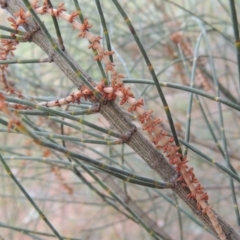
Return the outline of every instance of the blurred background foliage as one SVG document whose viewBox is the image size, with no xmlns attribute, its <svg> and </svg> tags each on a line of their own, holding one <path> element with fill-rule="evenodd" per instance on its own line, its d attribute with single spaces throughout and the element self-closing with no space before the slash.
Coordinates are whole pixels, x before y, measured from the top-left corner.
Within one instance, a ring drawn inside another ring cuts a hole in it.
<svg viewBox="0 0 240 240">
<path fill-rule="evenodd" d="M 150 58 L 162 85 L 172 84 L 162 89 L 168 102 L 179 138 L 184 139 L 190 125 L 190 144 L 198 150 L 198 154 L 189 149 L 188 153 L 189 165 L 194 167 L 196 175 L 209 194 L 211 206 L 231 225 L 236 229 L 237 223 L 232 201 L 232 193 L 227 174 L 206 162 L 206 156 L 224 165 L 224 147 L 218 103 L 199 94 L 193 94 L 193 100 L 189 97 L 194 88 L 215 97 L 214 78 L 218 80 L 221 97 L 239 105 L 239 80 L 230 9 L 228 1 L 218 0 L 207 1 L 183 0 L 178 1 L 152 0 L 127 1 L 123 0 L 120 3 L 127 13 Z M 71 165 L 63 154 L 37 145 L 27 136 L 14 132 L 9 132 L 8 127 L 0 124 L 0 152 L 15 176 L 61 235 L 73 239 L 151 239 L 150 235 L 130 217 L 129 213 L 111 196 L 84 170 L 78 166 L 82 179 L 74 174 Z M 80 104 L 72 104 L 57 109 L 60 115 L 50 116 L 48 112 L 40 111 L 30 115 L 25 111 L 19 111 L 22 120 L 34 131 L 48 134 L 47 138 L 61 144 L 64 139 L 67 148 L 96 160 L 153 180 L 161 180 L 159 176 L 134 152 L 126 145 L 101 145 L 94 141 L 108 139 L 116 139 L 92 128 L 61 117 L 60 111 L 78 112 L 90 108 L 92 104 L 84 101 Z M 139 206 L 143 214 L 147 216 L 174 239 L 215 239 L 212 235 L 202 228 L 194 215 L 182 201 L 178 200 L 171 190 L 155 189 L 124 182 L 85 163 L 89 170 L 106 184 L 115 183 L 115 193 L 130 198 L 135 205 Z M 137 98 L 142 97 L 148 109 L 154 110 L 155 116 L 160 117 L 165 128 L 169 128 L 159 96 L 137 45 L 123 19 L 112 2 L 103 0 L 101 4 L 109 32 L 112 48 L 115 52 L 113 57 L 117 70 L 125 75 L 125 82 L 130 86 Z M 4 170 L 0 168 L 1 185 L 0 190 L 0 239 L 53 239 L 53 234 Z M 20 90 L 25 99 L 36 102 L 62 98 L 77 89 L 53 63 L 31 64 L 10 64 L 7 77 L 15 88 Z M 88 42 L 77 37 L 78 32 L 73 30 L 66 21 L 58 20 L 66 50 L 97 83 L 102 77 L 97 64 L 93 59 L 93 53 L 88 48 Z M 239 142 L 239 113 L 231 107 L 222 104 L 221 112 L 223 116 L 226 139 L 227 153 L 236 172 L 240 171 Z M 93 24 L 92 32 L 103 37 L 103 44 L 107 46 L 95 1 L 80 0 L 79 3 L 84 16 Z M 14 59 L 38 59 L 47 57 L 44 52 L 32 43 L 21 43 L 15 52 Z M 100 114 L 85 115 L 79 116 L 87 121 L 107 129 L 112 128 Z M 51 17 L 47 15 L 40 17 L 51 34 L 56 38 L 55 30 Z M 8 14 L 0 9 L 1 25 L 11 26 L 7 20 Z M 76 10 L 73 1 L 64 1 L 68 13 Z M 65 135 L 76 138 L 68 139 L 53 134 L 63 134 L 62 127 Z M 94 144 L 80 142 L 76 139 L 93 140 Z M 240 2 L 235 0 L 236 10 L 240 11 Z M 235 185 L 235 193 L 239 198 L 239 185 Z M 175 207 L 176 203 L 185 211 L 180 213 Z M 128 115 L 141 130 L 140 124 L 134 120 L 134 116 Z M 113 208 L 109 202 L 120 209 L 125 215 Z M 62 1 L 51 1 L 57 7 Z M 0 115 L 1 119 L 9 121 L 6 116 Z M 210 129 L 215 133 L 215 141 Z M 209 120 L 207 125 L 204 113 Z M 191 123 L 187 120 L 190 113 Z M 0 34 L 7 34 L 1 30 Z M 191 103 L 192 109 L 188 110 Z"/>
</svg>

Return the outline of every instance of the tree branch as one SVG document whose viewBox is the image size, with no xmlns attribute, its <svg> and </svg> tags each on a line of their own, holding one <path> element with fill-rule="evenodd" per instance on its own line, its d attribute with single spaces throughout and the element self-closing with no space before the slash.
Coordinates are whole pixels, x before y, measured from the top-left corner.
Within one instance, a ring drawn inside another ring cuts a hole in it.
<svg viewBox="0 0 240 240">
<path fill-rule="evenodd" d="M 127 144 L 153 169 L 159 173 L 163 180 L 169 181 L 177 174 L 173 167 L 169 164 L 164 156 L 137 130 L 130 139 Z M 36 44 L 47 54 L 52 57 L 54 62 L 59 68 L 76 86 L 78 88 L 81 84 L 80 80 L 76 74 L 56 51 L 54 51 L 50 43 L 41 30 L 38 30 L 31 39 Z M 125 118 L 123 113 L 119 107 L 113 102 L 107 102 L 106 104 L 102 104 L 101 107 L 100 112 L 120 134 L 124 134 L 133 128 L 133 124 Z M 178 182 L 173 190 L 190 208 L 204 223 L 209 229 L 211 229 L 217 238 L 217 235 L 207 215 L 200 212 L 198 212 L 196 200 L 187 199 L 187 196 L 190 192 L 188 188 L 185 188 Z M 239 234 L 217 214 L 216 215 L 228 239 L 240 239 Z M 21 0 L 8 0 L 5 9 L 11 14 L 18 11 L 21 7 L 26 9 Z M 28 19 L 28 24 L 23 26 L 28 32 L 32 29 L 36 29 L 36 24 L 32 19 Z M 83 72 L 83 70 L 72 58 L 65 50 L 63 53 L 75 66 L 79 71 Z M 87 78 L 92 84 L 92 79 L 88 76 Z M 86 72 L 84 76 L 87 76 Z"/>
</svg>

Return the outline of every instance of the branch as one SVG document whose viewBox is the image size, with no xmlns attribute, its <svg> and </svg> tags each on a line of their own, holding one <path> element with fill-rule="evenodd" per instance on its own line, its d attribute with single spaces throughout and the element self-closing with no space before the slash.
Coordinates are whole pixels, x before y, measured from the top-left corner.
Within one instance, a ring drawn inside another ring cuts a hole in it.
<svg viewBox="0 0 240 240">
<path fill-rule="evenodd" d="M 132 135 L 127 144 L 152 168 L 159 173 L 159 174 L 165 181 L 169 181 L 176 176 L 176 172 L 163 155 L 137 130 Z M 62 72 L 75 84 L 78 89 L 81 83 L 76 73 L 68 64 L 61 55 L 64 55 L 80 72 L 84 72 L 81 68 L 71 57 L 66 51 L 60 53 L 55 51 L 47 38 L 40 29 L 33 35 L 32 40 L 37 45 L 47 54 L 52 57 L 53 60 Z M 100 112 L 119 133 L 123 135 L 133 129 L 134 125 L 124 117 L 124 115 L 120 108 L 113 102 L 108 101 L 104 104 L 101 104 Z M 189 189 L 184 187 L 178 182 L 173 190 L 205 224 L 214 234 L 217 238 L 217 234 L 207 215 L 198 210 L 196 199 L 189 199 L 188 196 L 191 193 Z M 219 216 L 215 213 L 218 220 L 224 232 L 228 239 L 240 239 L 240 237 L 236 231 Z M 11 14 L 12 14 L 18 11 L 22 8 L 26 9 L 22 2 L 23 1 L 8 0 L 5 9 Z M 24 27 L 28 32 L 37 27 L 35 22 L 29 18 L 24 26 Z M 91 78 L 85 73 L 84 74 L 85 78 L 92 84 L 93 82 Z"/>
</svg>

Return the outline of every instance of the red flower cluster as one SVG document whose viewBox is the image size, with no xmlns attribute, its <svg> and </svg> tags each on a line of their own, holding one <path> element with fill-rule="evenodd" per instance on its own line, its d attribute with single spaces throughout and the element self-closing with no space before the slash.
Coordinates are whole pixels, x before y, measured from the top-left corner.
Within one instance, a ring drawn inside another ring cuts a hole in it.
<svg viewBox="0 0 240 240">
<path fill-rule="evenodd" d="M 13 27 L 13 29 L 17 30 L 19 26 L 25 24 L 26 22 L 27 15 L 26 15 L 24 10 L 22 9 L 19 10 L 19 11 L 14 14 L 15 17 L 16 15 L 17 19 L 12 18 L 14 17 L 10 17 L 7 19 L 11 22 L 11 26 Z"/>
<path fill-rule="evenodd" d="M 89 23 L 87 19 L 84 19 L 84 22 L 81 26 L 79 30 L 81 31 L 79 35 L 77 36 L 80 37 L 84 38 L 86 34 L 86 31 L 88 31 L 88 29 L 92 27 L 92 24 Z"/>
<path fill-rule="evenodd" d="M 10 57 L 14 56 L 14 51 L 16 48 L 16 44 L 17 46 L 18 42 L 14 40 L 6 40 L 4 39 L 0 41 L 0 60 L 6 60 Z M 14 89 L 11 83 L 7 81 L 5 74 L 7 72 L 8 64 L 1 64 L 0 67 L 0 82 L 2 82 L 5 90 L 8 93 L 13 94 L 17 94 L 18 97 L 22 97 L 22 96 L 21 92 Z"/>
<path fill-rule="evenodd" d="M 13 50 L 14 51 L 16 48 L 16 44 L 17 46 L 18 42 L 14 40 L 6 40 L 4 39 L 0 41 L 1 45 L 0 46 L 0 60 L 6 60 L 9 56 L 11 56 L 9 57 L 14 56 Z M 8 65 L 0 65 L 0 68 L 6 70 L 7 66 Z"/>
</svg>

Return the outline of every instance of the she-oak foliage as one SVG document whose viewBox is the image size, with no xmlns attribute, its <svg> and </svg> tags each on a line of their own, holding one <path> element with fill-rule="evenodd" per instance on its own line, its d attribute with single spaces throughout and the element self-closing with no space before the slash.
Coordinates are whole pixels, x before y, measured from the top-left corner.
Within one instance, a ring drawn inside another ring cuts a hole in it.
<svg viewBox="0 0 240 240">
<path fill-rule="evenodd" d="M 90 101 L 94 107 L 86 112 L 88 114 L 98 112 L 103 115 L 118 132 L 115 136 L 118 140 L 98 142 L 108 145 L 115 144 L 127 144 L 147 162 L 149 166 L 159 173 L 166 182 L 162 183 L 155 183 L 155 188 L 170 188 L 183 199 L 204 223 L 218 239 L 240 239 L 239 235 L 213 210 L 207 193 L 195 174 L 195 170 L 189 165 L 189 159 L 182 153 L 174 127 L 172 127 L 173 136 L 163 129 L 161 119 L 154 116 L 154 112 L 145 108 L 143 98 L 136 98 L 131 88 L 122 82 L 125 76 L 117 70 L 117 66 L 113 62 L 114 51 L 103 48 L 102 37 L 91 33 L 92 26 L 87 17 L 83 18 L 80 10 L 68 14 L 63 3 L 56 7 L 46 0 L 41 4 L 37 0 L 31 3 L 25 0 L 23 5 L 21 1 L 14 5 L 14 1 L 1 1 L 2 7 L 12 14 L 8 19 L 12 28 L 11 37 L 1 40 L 0 53 L 1 64 L 0 69 L 1 79 L 4 89 L 0 96 L 0 109 L 9 119 L 7 126 L 9 131 L 17 131 L 29 136 L 39 145 L 57 150 L 63 153 L 73 162 L 78 163 L 77 159 L 100 169 L 114 170 L 111 166 L 100 164 L 96 161 L 91 162 L 83 156 L 51 142 L 43 140 L 34 134 L 21 119 L 19 113 L 23 110 L 44 110 L 48 108 L 72 104 L 79 104 L 83 101 Z M 7 79 L 9 62 L 14 55 L 14 51 L 25 41 L 32 41 L 49 54 L 49 58 L 39 60 L 39 62 L 54 62 L 62 71 L 76 86 L 76 90 L 64 98 L 32 104 L 25 102 L 21 92 L 13 87 Z M 61 42 L 57 43 L 51 36 L 40 19 L 42 14 L 66 21 L 80 40 L 85 39 L 89 42 L 88 49 L 92 49 L 95 54 L 94 58 L 100 66 L 104 66 L 103 80 L 96 83 L 69 57 Z M 146 53 L 131 22 L 118 1 L 112 0 L 129 27 L 131 33 L 140 47 L 141 54 L 145 55 Z M 121 110 L 122 106 L 127 104 L 128 112 L 135 115 L 148 139 L 146 139 L 129 120 Z M 191 52 L 185 43 L 181 34 L 171 35 L 172 41 L 176 44 L 182 44 L 185 56 Z M 159 234 L 138 217 L 137 221 L 156 239 L 159 239 Z M 160 93 L 166 113 L 170 122 L 172 121 L 170 111 L 159 84 L 157 83 L 157 88 Z M 147 66 L 152 76 L 157 79 L 154 69 L 149 59 L 145 56 Z M 136 177 L 128 177 L 129 182 L 139 184 L 143 179 Z M 199 71 L 204 89 L 210 88 Z M 124 172 L 119 171 L 115 176 L 124 179 Z M 171 239 L 163 230 L 161 238 L 166 239 Z M 72 119 L 83 124 L 84 120 L 73 116 Z M 6 94 L 13 95 L 20 100 L 16 102 Z M 72 192 L 71 188 L 63 184 L 67 191 Z M 59 179 L 63 181 L 57 171 L 53 169 Z M 20 26 L 25 27 L 26 33 L 20 30 Z M 67 111 L 63 117 L 70 117 Z M 130 208 L 129 213 L 136 217 Z M 103 186 L 110 194 L 112 191 Z M 49 110 L 53 115 L 55 110 Z M 117 99 L 119 104 L 114 103 Z"/>
</svg>

